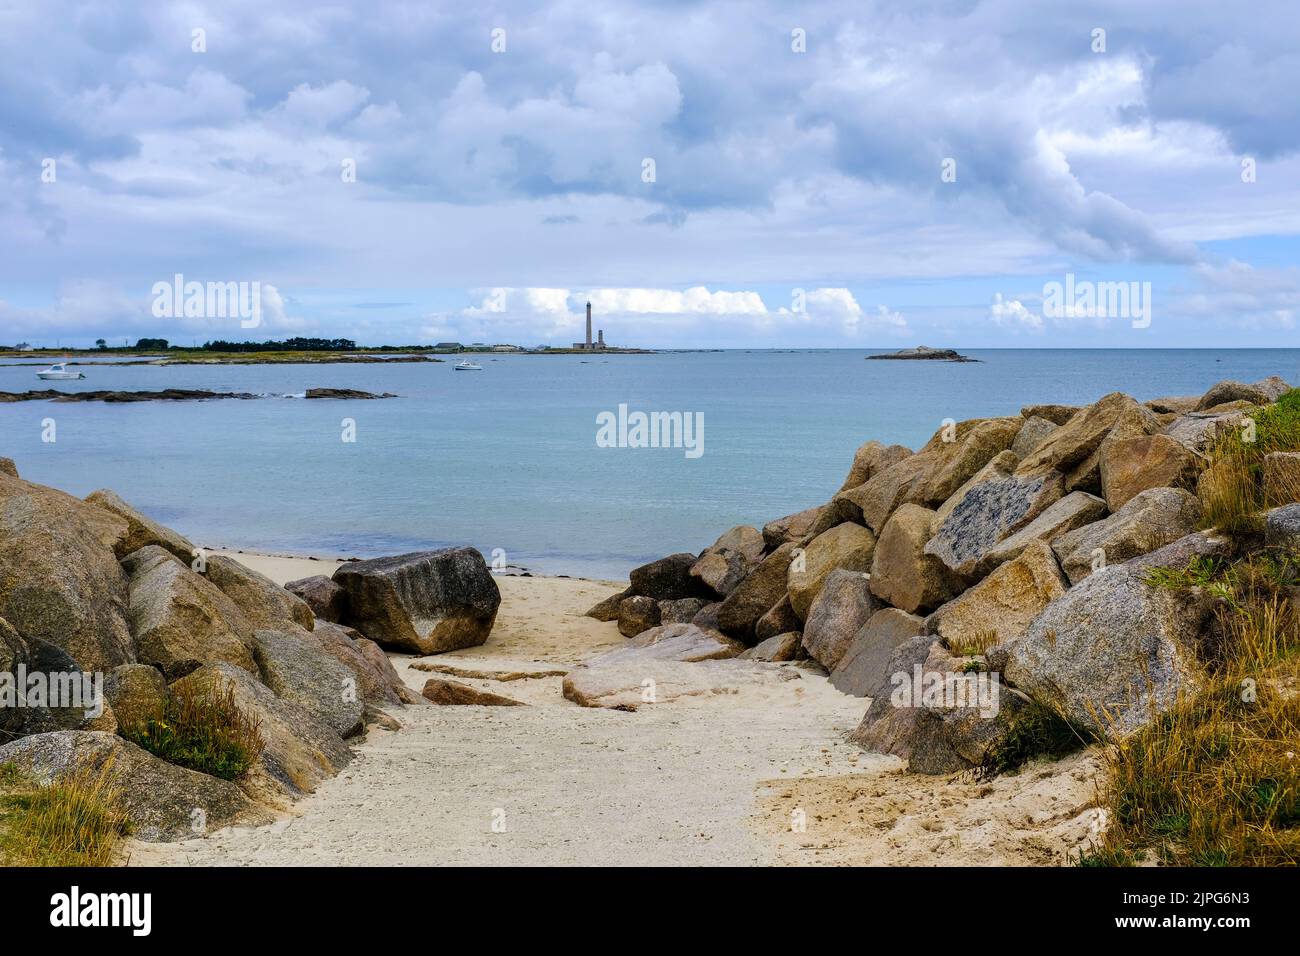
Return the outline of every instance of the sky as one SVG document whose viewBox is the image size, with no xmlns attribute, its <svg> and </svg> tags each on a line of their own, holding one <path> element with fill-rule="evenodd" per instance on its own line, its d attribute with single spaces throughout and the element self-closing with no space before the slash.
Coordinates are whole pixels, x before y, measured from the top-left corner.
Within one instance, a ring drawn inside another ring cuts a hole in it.
<svg viewBox="0 0 1300 956">
<path fill-rule="evenodd" d="M 829 3 L 587 0 L 548 3 L 24 2 L 0 1 L 0 343 L 73 346 L 159 335 L 175 343 L 320 335 L 372 345 L 446 341 L 566 345 L 582 337 L 587 300 L 609 344 L 652 348 L 1137 347 L 1295 347 L 1300 284 L 1300 20 L 1293 2 L 1110 2 L 931 0 Z M 255 328 L 217 308 L 168 308 L 160 289 L 182 283 L 246 283 L 261 304 Z"/>
</svg>

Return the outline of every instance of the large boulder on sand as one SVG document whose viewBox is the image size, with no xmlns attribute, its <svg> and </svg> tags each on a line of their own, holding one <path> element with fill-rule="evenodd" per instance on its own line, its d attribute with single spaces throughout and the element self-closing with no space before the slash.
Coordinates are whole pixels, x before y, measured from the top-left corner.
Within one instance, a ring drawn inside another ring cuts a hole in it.
<svg viewBox="0 0 1300 956">
<path fill-rule="evenodd" d="M 159 546 L 150 545 L 131 554 L 122 563 L 130 574 L 128 612 L 140 662 L 157 666 L 170 681 L 202 665 L 222 662 L 231 664 L 253 673 L 257 671 L 252 652 L 252 626 L 239 608 L 224 592 Z"/>
<path fill-rule="evenodd" d="M 773 636 L 739 654 L 737 659 L 762 661 L 771 663 L 792 661 L 798 659 L 801 642 L 801 633 L 792 631 Z"/>
<path fill-rule="evenodd" d="M 442 678 L 429 678 L 421 691 L 422 696 L 432 704 L 444 706 L 524 706 L 522 702 L 486 691 L 482 691 L 463 683 Z"/>
<path fill-rule="evenodd" d="M 126 534 L 115 543 L 115 552 L 120 559 L 147 545 L 159 545 L 188 564 L 195 555 L 196 550 L 192 543 L 180 534 L 145 516 L 132 507 L 114 492 L 101 488 L 87 496 L 86 502 L 110 512 L 125 521 L 127 526 Z"/>
<path fill-rule="evenodd" d="M 309 631 L 314 627 L 315 616 L 310 607 L 302 598 L 281 587 L 265 576 L 226 556 L 220 555 L 206 557 L 203 574 L 236 604 L 254 628 L 281 629 L 297 626 Z"/>
<path fill-rule="evenodd" d="M 626 598 L 620 603 L 617 621 L 619 632 L 624 636 L 630 638 L 660 624 L 661 615 L 659 602 L 649 596 L 637 595 Z"/>
<path fill-rule="evenodd" d="M 923 633 L 924 618 L 891 607 L 877 610 L 853 638 L 843 656 L 829 676 L 830 683 L 844 693 L 863 698 L 889 678 L 887 667 L 895 649 L 904 642 Z"/>
<path fill-rule="evenodd" d="M 187 690 L 200 694 L 224 694 L 231 690 L 236 707 L 258 720 L 258 729 L 265 745 L 257 762 L 237 782 L 250 796 L 272 805 L 287 805 L 287 800 L 312 791 L 323 780 L 335 774 L 350 761 L 352 753 L 339 735 L 296 703 L 279 697 L 250 673 L 231 665 L 222 663 L 203 666 L 175 682 L 171 691 Z"/>
<path fill-rule="evenodd" d="M 623 591 L 618 592 L 602 600 L 587 611 L 584 615 L 603 622 L 617 621 L 621 603 L 625 598 L 634 596 L 628 588 Z"/>
<path fill-rule="evenodd" d="M 1018 557 L 1000 566 L 978 584 L 942 606 L 925 620 L 926 633 L 938 634 L 949 648 L 962 649 L 971 646 L 986 647 L 1007 642 L 1020 637 L 1049 603 L 1064 594 L 1069 586 L 1050 547 L 1040 540 L 1027 545 Z"/>
<path fill-rule="evenodd" d="M 1110 566 L 1090 576 L 1048 605 L 1022 636 L 1007 647 L 1006 677 L 1013 685 L 1076 724 L 1099 733 L 1123 735 L 1146 725 L 1154 714 L 1168 710 L 1180 696 L 1188 697 L 1200 688 L 1204 675 L 1196 654 L 1196 644 L 1213 616 L 1214 598 L 1201 588 L 1179 589 L 1153 586 L 1145 582 L 1151 560 Z M 1181 564 L 1183 552 L 1172 549 Z"/>
<path fill-rule="evenodd" d="M 1111 512 L 1117 511 L 1139 493 L 1151 488 L 1168 487 L 1188 488 L 1193 486 L 1199 469 L 1199 457 L 1182 443 L 1167 435 L 1155 434 L 1121 438 L 1109 438 L 1100 445 L 1100 470 L 1101 490 Z"/>
<path fill-rule="evenodd" d="M 106 511 L 57 491 L 0 473 L 0 615 L 27 638 L 38 638 L 67 650 L 83 669 L 104 671 L 134 659 L 133 642 L 126 618 L 127 578 L 114 555 L 113 544 L 127 534 L 126 522 Z"/>
<path fill-rule="evenodd" d="M 745 650 L 745 646 L 719 632 L 705 629 L 692 624 L 672 624 L 652 628 L 628 640 L 625 645 L 597 656 L 585 662 L 589 667 L 659 660 L 690 662 L 725 659 L 737 656 Z"/>
<path fill-rule="evenodd" d="M 1263 405 L 1275 402 L 1292 387 L 1285 381 L 1276 375 L 1251 384 L 1228 380 L 1220 382 L 1210 388 L 1201 398 L 1195 410 L 1202 411 L 1234 401 L 1245 400 L 1254 405 Z"/>
<path fill-rule="evenodd" d="M 819 593 L 828 575 L 836 569 L 869 572 L 876 543 L 876 536 L 868 529 L 852 523 L 845 523 L 830 529 L 811 541 L 802 552 L 793 554 L 787 574 L 787 588 L 793 608 L 802 620 L 806 620 L 812 603 Z"/>
<path fill-rule="evenodd" d="M 810 656 L 829 670 L 833 670 L 840 662 L 853 638 L 877 609 L 878 605 L 871 593 L 867 574 L 840 568 L 831 571 L 809 609 L 802 637 L 803 646 Z"/>
<path fill-rule="evenodd" d="M 344 564 L 334 573 L 334 580 L 347 592 L 347 618 L 343 621 L 382 645 L 428 654 L 485 644 L 500 606 L 500 592 L 481 554 L 473 548 L 461 547 L 414 553 Z"/>
<path fill-rule="evenodd" d="M 355 672 L 328 652 L 306 633 L 262 629 L 254 633 L 254 654 L 264 683 L 282 699 L 294 702 L 343 738 L 362 730 L 363 695 Z"/>
<path fill-rule="evenodd" d="M 1129 559 L 1155 550 L 1193 531 L 1201 519 L 1202 509 L 1197 497 L 1181 489 L 1157 488 L 1141 492 L 1116 512 L 1104 520 L 1083 526 L 1056 539 L 1051 545 L 1072 585 L 1083 581 L 1099 567 L 1121 563 Z"/>
<path fill-rule="evenodd" d="M 1003 736 L 1026 701 L 1021 694 L 1001 685 L 998 675 L 967 670 L 971 659 L 954 656 L 931 636 L 905 640 L 892 654 L 884 680 L 868 694 L 873 698 L 860 725 L 847 739 L 866 750 L 892 754 L 906 759 L 912 773 L 947 774 L 979 765 L 989 746 Z"/>
<path fill-rule="evenodd" d="M 925 553 L 935 512 L 917 505 L 905 504 L 897 509 L 884 526 L 874 552 L 870 575 L 870 590 L 877 598 L 909 613 L 938 606 L 959 591 L 959 581 L 941 560 Z"/>
<path fill-rule="evenodd" d="M 350 628 L 321 620 L 309 637 L 317 642 L 326 653 L 350 669 L 357 680 L 363 703 L 373 705 L 394 705 L 422 700 L 403 683 L 387 655 L 378 646 Z"/>
<path fill-rule="evenodd" d="M 717 614 L 718 626 L 722 631 L 746 643 L 753 643 L 756 638 L 755 629 L 758 621 L 786 596 L 788 571 L 794 556 L 796 545 L 785 542 L 770 554 L 723 600 Z"/>
<path fill-rule="evenodd" d="M 303 600 L 316 618 L 336 624 L 345 613 L 346 595 L 342 588 L 327 575 L 315 575 L 286 583 L 283 589 Z"/>
<path fill-rule="evenodd" d="M 235 783 L 168 763 L 113 733 L 67 730 L 26 737 L 0 747 L 0 764 L 14 764 L 39 783 L 46 784 L 81 773 L 107 773 L 108 783 L 120 793 L 121 803 L 133 824 L 132 837 L 149 842 L 170 842 L 206 835 L 207 831 L 235 824 L 254 826 L 272 822 L 271 814 L 251 801 Z"/>
</svg>

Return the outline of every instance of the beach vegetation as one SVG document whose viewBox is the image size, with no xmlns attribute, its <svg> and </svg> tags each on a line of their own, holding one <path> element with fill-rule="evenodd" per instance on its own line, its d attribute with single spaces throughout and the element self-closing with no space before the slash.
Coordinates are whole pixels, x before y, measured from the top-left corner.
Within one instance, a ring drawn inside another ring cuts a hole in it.
<svg viewBox="0 0 1300 956">
<path fill-rule="evenodd" d="M 1294 865 L 1300 862 L 1300 618 L 1294 600 L 1300 561 L 1289 552 L 1259 551 L 1233 563 L 1198 558 L 1185 569 L 1149 575 L 1150 582 L 1161 587 L 1207 587 L 1221 596 L 1211 637 L 1200 649 L 1209 677 L 1196 696 L 1178 703 L 1139 731 L 1119 739 L 1103 751 L 1109 774 L 1102 801 L 1108 812 L 1108 825 L 1097 842 L 1079 857 L 1080 865 L 1127 865 L 1143 862 L 1206 866 Z"/>
<path fill-rule="evenodd" d="M 182 684 L 173 688 L 159 711 L 118 729 L 122 736 L 168 762 L 227 780 L 237 779 L 255 763 L 265 746 L 259 727 L 260 721 L 240 708 L 234 698 L 234 687 L 228 687 L 223 691 L 195 688 Z"/>
<path fill-rule="evenodd" d="M 1202 526 L 1233 534 L 1259 533 L 1263 527 L 1263 512 L 1271 507 L 1300 500 L 1300 487 L 1268 487 L 1264 481 L 1264 459 L 1270 452 L 1300 452 L 1300 389 L 1293 389 L 1280 397 L 1276 403 L 1248 411 L 1246 427 L 1229 429 L 1217 438 L 1207 454 L 1207 463 L 1198 480 L 1197 493 L 1203 508 Z"/>
<path fill-rule="evenodd" d="M 42 786 L 28 778 L 13 763 L 0 765 L 0 863 L 10 866 L 73 867 L 101 867 L 113 864 L 122 839 L 131 833 L 131 825 L 119 791 L 110 780 L 111 762 L 96 770 L 86 768 Z"/>
<path fill-rule="evenodd" d="M 1094 741 L 1094 737 L 1088 730 L 1075 725 L 1044 704 L 1031 701 L 1018 710 L 1009 720 L 1007 730 L 985 751 L 982 761 L 975 771 L 975 779 L 986 780 L 1019 769 L 1033 759 L 1057 760 L 1083 749 Z"/>
</svg>

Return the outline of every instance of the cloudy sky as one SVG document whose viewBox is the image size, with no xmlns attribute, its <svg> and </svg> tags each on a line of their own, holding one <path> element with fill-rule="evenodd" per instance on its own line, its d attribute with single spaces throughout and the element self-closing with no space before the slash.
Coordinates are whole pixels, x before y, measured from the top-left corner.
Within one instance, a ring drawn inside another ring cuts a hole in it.
<svg viewBox="0 0 1300 956">
<path fill-rule="evenodd" d="M 319 334 L 393 345 L 441 340 L 566 344 L 581 336 L 583 303 L 590 298 L 610 343 L 653 347 L 1100 346 L 1294 346 L 1300 301 L 1300 21 L 1292 3 L 911 1 L 819 3 L 584 0 L 544 3 L 57 2 L 0 2 L 0 343 L 77 344 L 158 334 L 175 341 Z M 260 282 L 263 325 L 250 332 L 234 317 L 155 317 L 153 285 L 179 274 L 191 282 Z M 1149 318 L 1044 308 L 1044 288 L 1069 276 L 1083 283 L 1150 283 Z"/>
</svg>

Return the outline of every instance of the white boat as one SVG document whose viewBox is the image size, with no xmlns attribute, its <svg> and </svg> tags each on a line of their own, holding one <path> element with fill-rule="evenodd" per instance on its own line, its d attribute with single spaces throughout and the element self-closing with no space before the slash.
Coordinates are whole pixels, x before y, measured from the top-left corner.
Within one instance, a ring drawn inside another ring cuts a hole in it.
<svg viewBox="0 0 1300 956">
<path fill-rule="evenodd" d="M 83 373 L 68 371 L 65 363 L 55 363 L 50 368 L 37 373 L 38 377 L 43 380 L 77 380 L 86 378 Z"/>
<path fill-rule="evenodd" d="M 482 366 L 470 361 L 463 361 L 458 363 L 454 366 L 454 370 L 459 371 L 482 371 Z"/>
</svg>

